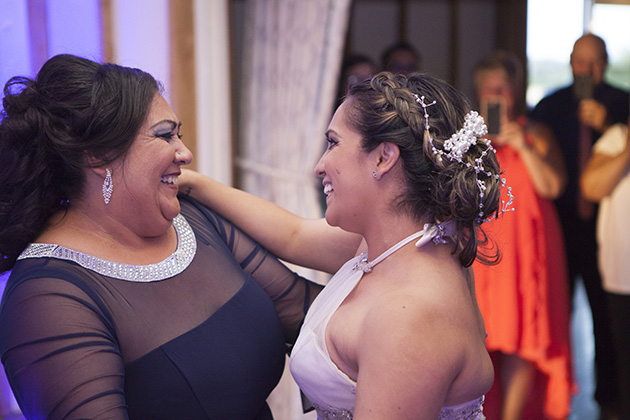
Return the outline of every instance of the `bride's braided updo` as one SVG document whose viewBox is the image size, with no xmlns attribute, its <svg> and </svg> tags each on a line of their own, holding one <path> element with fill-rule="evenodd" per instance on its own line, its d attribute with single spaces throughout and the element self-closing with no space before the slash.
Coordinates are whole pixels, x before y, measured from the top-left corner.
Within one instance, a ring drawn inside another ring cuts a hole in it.
<svg viewBox="0 0 630 420">
<path fill-rule="evenodd" d="M 470 106 L 465 96 L 444 81 L 424 74 L 398 75 L 382 71 L 371 79 L 353 86 L 349 89 L 346 99 L 349 103 L 347 123 L 362 135 L 362 149 L 368 153 L 385 141 L 398 145 L 406 184 L 405 192 L 400 196 L 395 204 L 398 210 L 407 212 L 419 222 L 441 222 L 452 219 L 456 222 L 457 227 L 455 252 L 464 266 L 469 266 L 477 256 L 481 261 L 488 263 L 496 261 L 497 255 L 478 254 L 478 236 L 480 232 L 486 243 L 486 238 L 479 229 L 484 220 L 496 214 L 500 210 L 501 194 L 500 169 L 494 153 L 483 153 L 489 149 L 484 142 L 472 144 L 462 156 L 462 162 L 444 157 L 434 151 L 433 147 L 444 151 L 444 143 L 464 126 Z M 491 176 L 474 169 L 475 159 L 482 159 L 479 163 Z M 428 106 L 423 107 L 419 101 L 423 96 Z M 427 133 L 425 113 L 428 114 L 429 133 Z M 430 132 L 432 144 L 427 140 Z M 480 180 L 483 186 L 480 190 Z"/>
</svg>

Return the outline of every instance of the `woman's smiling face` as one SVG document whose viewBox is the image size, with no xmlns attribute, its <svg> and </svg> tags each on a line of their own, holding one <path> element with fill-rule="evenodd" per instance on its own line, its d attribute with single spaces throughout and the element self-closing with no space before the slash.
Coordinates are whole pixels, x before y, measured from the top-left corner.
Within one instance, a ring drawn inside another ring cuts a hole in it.
<svg viewBox="0 0 630 420">
<path fill-rule="evenodd" d="M 177 179 L 181 172 L 180 167 L 192 162 L 192 154 L 182 142 L 179 131 L 181 124 L 163 97 L 156 94 L 147 117 L 127 154 L 113 171 L 114 190 L 112 200 L 124 200 L 121 205 L 131 219 L 135 217 L 140 229 L 137 233 L 151 236 L 154 229 L 163 224 L 169 223 L 179 214 L 180 208 L 177 196 L 178 190 Z"/>
<path fill-rule="evenodd" d="M 369 205 L 368 186 L 374 179 L 371 174 L 375 167 L 371 167 L 368 162 L 368 154 L 361 149 L 361 135 L 349 126 L 346 121 L 347 112 L 351 106 L 351 102 L 345 101 L 336 111 L 329 125 L 327 132 L 328 148 L 318 162 L 315 169 L 316 175 L 321 177 L 327 204 L 326 219 L 329 224 L 341 227 L 346 230 L 356 232 L 357 223 L 361 223 L 361 216 L 364 212 L 365 206 Z"/>
</svg>

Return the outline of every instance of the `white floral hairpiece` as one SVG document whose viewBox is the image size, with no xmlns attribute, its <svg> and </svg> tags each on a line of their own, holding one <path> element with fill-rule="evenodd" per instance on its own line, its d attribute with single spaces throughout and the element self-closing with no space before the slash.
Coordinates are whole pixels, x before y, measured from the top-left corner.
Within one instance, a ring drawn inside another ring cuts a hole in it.
<svg viewBox="0 0 630 420">
<path fill-rule="evenodd" d="M 502 199 L 502 206 L 500 213 L 515 210 L 511 206 L 514 198 L 511 191 L 511 187 L 507 187 L 505 179 L 500 178 L 500 174 L 494 174 L 483 167 L 483 158 L 490 152 L 496 153 L 489 139 L 482 137 L 487 134 L 487 128 L 482 117 L 475 111 L 471 110 L 465 117 L 464 126 L 443 143 L 443 150 L 438 149 L 434 144 L 430 133 L 429 116 L 426 108 L 436 104 L 436 100 L 427 104 L 424 96 L 419 97 L 417 94 L 413 94 L 416 101 L 420 104 L 423 109 L 425 121 L 424 127 L 433 152 L 441 162 L 443 157 L 456 161 L 470 168 L 474 168 L 477 185 L 480 191 L 479 215 L 476 221 L 480 224 L 491 220 L 491 218 L 484 219 L 483 202 L 486 189 L 485 181 L 478 179 L 478 174 L 483 173 L 488 176 L 501 181 L 501 186 L 506 188 L 509 200 L 506 204 Z M 472 145 L 476 145 L 478 143 L 483 143 L 486 147 L 478 158 L 474 159 L 474 164 L 464 161 L 463 158 Z"/>
</svg>

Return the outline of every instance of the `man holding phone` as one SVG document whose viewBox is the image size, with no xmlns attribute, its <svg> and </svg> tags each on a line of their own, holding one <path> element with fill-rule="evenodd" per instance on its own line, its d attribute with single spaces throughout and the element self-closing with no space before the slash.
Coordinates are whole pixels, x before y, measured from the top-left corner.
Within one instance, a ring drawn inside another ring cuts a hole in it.
<svg viewBox="0 0 630 420">
<path fill-rule="evenodd" d="M 600 420 L 614 418 L 619 399 L 615 376 L 615 358 L 612 349 L 608 310 L 597 264 L 597 247 L 595 235 L 596 221 L 596 206 L 583 198 L 579 188 L 579 180 L 588 160 L 591 147 L 606 129 L 615 123 L 624 122 L 628 114 L 628 93 L 618 89 L 604 82 L 604 74 L 607 64 L 607 54 L 604 40 L 593 34 L 585 34 L 576 41 L 570 59 L 574 83 L 542 99 L 532 112 L 531 118 L 545 123 L 551 127 L 562 150 L 567 168 L 568 181 L 566 191 L 555 201 L 563 227 L 568 258 L 570 286 L 573 290 L 577 276 L 582 277 L 592 311 L 595 344 L 596 398 L 601 410 Z"/>
</svg>

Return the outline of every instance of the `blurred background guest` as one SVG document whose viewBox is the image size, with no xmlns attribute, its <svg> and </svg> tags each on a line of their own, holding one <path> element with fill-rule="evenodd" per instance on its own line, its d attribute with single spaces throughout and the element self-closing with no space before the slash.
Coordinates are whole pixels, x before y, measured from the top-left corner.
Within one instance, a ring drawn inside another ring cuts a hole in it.
<svg viewBox="0 0 630 420">
<path fill-rule="evenodd" d="M 381 69 L 387 71 L 394 73 L 399 73 L 404 75 L 422 70 L 422 59 L 418 50 L 408 42 L 401 41 L 388 46 L 383 52 L 381 56 Z"/>
<path fill-rule="evenodd" d="M 615 123 L 624 122 L 628 115 L 628 93 L 606 83 L 604 75 L 609 60 L 605 42 L 600 36 L 588 33 L 575 41 L 570 58 L 573 81 L 571 85 L 558 90 L 540 101 L 531 113 L 531 119 L 545 123 L 551 127 L 562 151 L 567 170 L 567 188 L 555 201 L 563 228 L 568 262 L 570 291 L 574 290 L 578 277 L 583 282 L 589 302 L 592 315 L 595 352 L 595 375 L 596 381 L 595 398 L 600 407 L 602 419 L 614 419 L 620 397 L 617 387 L 615 354 L 611 334 L 607 300 L 602 285 L 597 261 L 596 222 L 597 206 L 585 199 L 579 189 L 579 180 L 589 158 L 591 147 L 606 129 Z"/>
<path fill-rule="evenodd" d="M 343 61 L 341 71 L 338 88 L 337 100 L 335 109 L 340 105 L 350 86 L 370 78 L 379 71 L 377 65 L 369 56 L 361 54 L 352 54 L 345 57 Z"/>
<path fill-rule="evenodd" d="M 479 62 L 473 71 L 478 102 L 488 125 L 496 129 L 490 136 L 500 164 L 515 194 L 515 211 L 513 215 L 501 219 L 484 227 L 491 241 L 495 241 L 503 257 L 497 266 L 474 265 L 477 295 L 488 333 L 487 343 L 495 368 L 495 382 L 486 400 L 486 414 L 489 420 L 544 419 L 564 419 L 569 414 L 572 384 L 569 330 L 569 300 L 564 246 L 558 216 L 551 200 L 561 193 L 566 182 L 562 157 L 549 129 L 540 124 L 528 122 L 524 115 L 522 106 L 524 89 L 522 65 L 515 55 L 504 51 L 497 51 Z"/>
<path fill-rule="evenodd" d="M 594 145 L 593 153 L 581 178 L 581 187 L 585 198 L 600 203 L 597 221 L 598 260 L 604 288 L 607 297 L 611 331 L 617 366 L 617 384 L 620 396 L 625 396 L 619 399 L 618 416 L 620 420 L 630 419 L 630 357 L 630 273 L 630 220 L 628 216 L 630 205 L 630 137 L 628 125 L 619 123 L 607 129 Z"/>
</svg>

